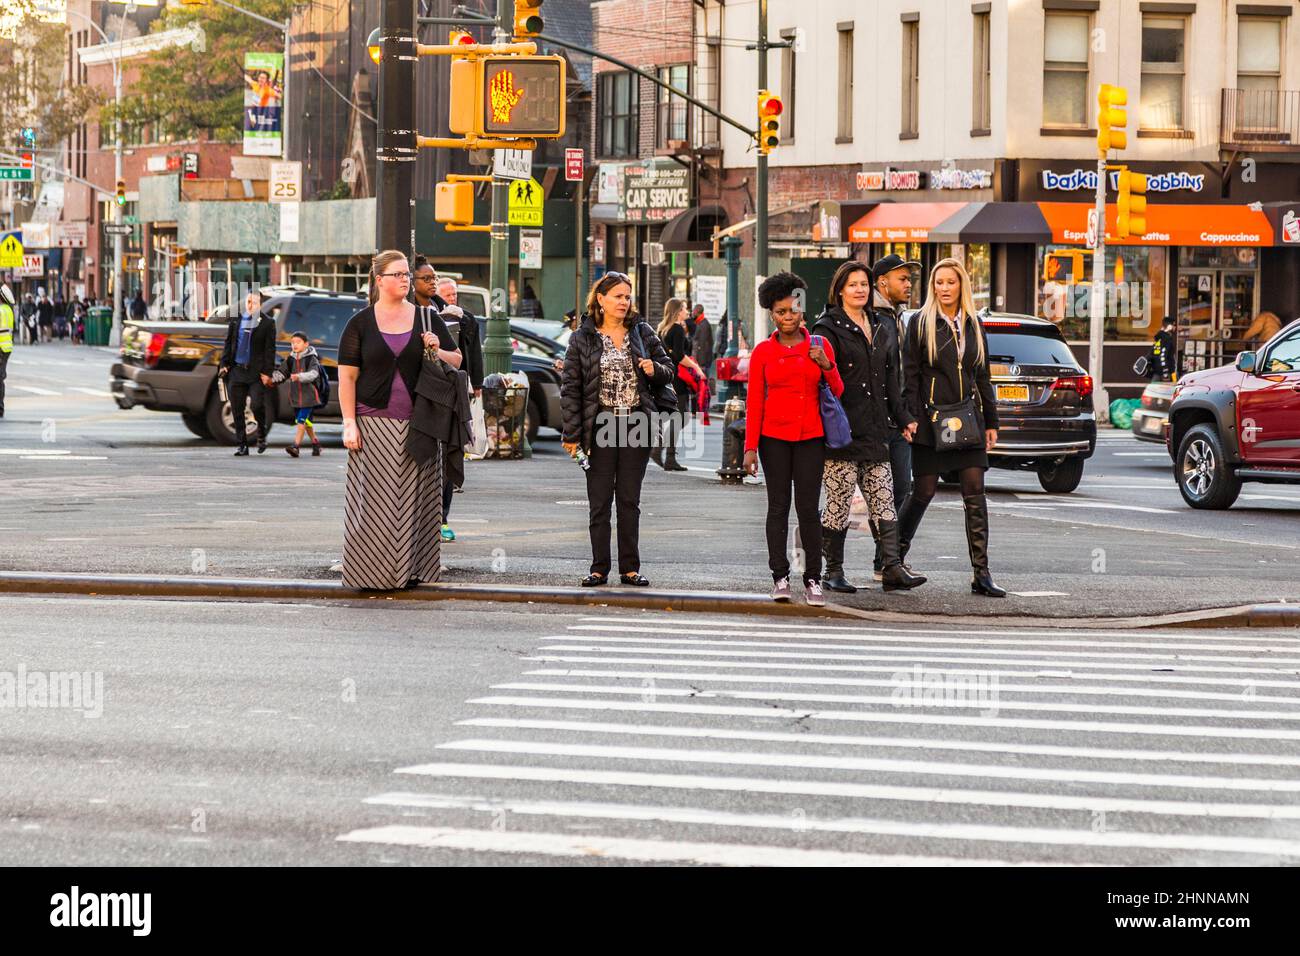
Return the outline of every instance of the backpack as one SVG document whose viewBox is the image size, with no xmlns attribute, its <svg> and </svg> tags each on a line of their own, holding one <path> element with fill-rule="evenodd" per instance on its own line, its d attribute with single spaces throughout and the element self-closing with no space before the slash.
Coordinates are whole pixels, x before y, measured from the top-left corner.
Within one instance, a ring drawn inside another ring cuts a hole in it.
<svg viewBox="0 0 1300 956">
<path fill-rule="evenodd" d="M 329 403 L 331 391 L 331 383 L 324 365 L 320 358 L 316 355 L 316 368 L 319 373 L 315 384 L 319 402 L 313 408 L 322 409 Z"/>
</svg>

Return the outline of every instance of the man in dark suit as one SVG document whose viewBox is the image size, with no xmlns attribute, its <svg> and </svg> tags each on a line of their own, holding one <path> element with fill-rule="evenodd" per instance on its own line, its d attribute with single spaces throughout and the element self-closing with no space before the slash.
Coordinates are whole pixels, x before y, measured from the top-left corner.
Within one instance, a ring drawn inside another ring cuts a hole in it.
<svg viewBox="0 0 1300 956">
<path fill-rule="evenodd" d="M 276 367 L 276 324 L 274 319 L 263 314 L 261 292 L 251 290 L 246 297 L 244 313 L 230 320 L 222 353 L 219 375 L 226 378 L 238 447 L 235 456 L 248 456 L 246 423 L 244 410 L 246 401 L 251 399 L 257 424 L 257 448 L 259 455 L 267 450 L 266 437 L 274 415 L 272 406 L 273 396 L 271 375 Z"/>
</svg>

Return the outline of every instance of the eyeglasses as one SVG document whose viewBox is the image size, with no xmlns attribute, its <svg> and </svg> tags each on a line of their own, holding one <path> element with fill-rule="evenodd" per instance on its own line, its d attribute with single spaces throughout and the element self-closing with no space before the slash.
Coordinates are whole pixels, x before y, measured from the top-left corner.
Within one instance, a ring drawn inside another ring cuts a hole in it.
<svg viewBox="0 0 1300 956">
<path fill-rule="evenodd" d="M 393 272 L 380 274 L 380 277 L 387 277 L 410 280 L 412 276 L 412 273 L 408 271 L 403 271 L 401 272 Z"/>
<path fill-rule="evenodd" d="M 631 280 L 629 276 L 623 273 L 615 271 L 607 271 L 602 278 L 602 284 L 606 278 L 607 279 L 611 278 L 631 285 Z"/>
<path fill-rule="evenodd" d="M 437 281 L 438 277 L 433 273 L 420 273 L 418 272 L 413 275 L 415 281 Z"/>
</svg>

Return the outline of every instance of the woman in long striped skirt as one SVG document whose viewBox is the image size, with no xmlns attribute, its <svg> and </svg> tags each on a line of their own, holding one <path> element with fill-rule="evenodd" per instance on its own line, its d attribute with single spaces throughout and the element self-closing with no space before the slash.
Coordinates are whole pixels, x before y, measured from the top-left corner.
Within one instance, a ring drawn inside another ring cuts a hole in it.
<svg viewBox="0 0 1300 956">
<path fill-rule="evenodd" d="M 456 368 L 462 359 L 443 322 L 435 317 L 433 332 L 416 332 L 416 307 L 406 300 L 412 275 L 404 254 L 389 250 L 374 256 L 370 273 L 370 306 L 351 317 L 341 337 L 338 354 L 340 404 L 344 421 L 344 445 L 349 450 L 346 498 L 343 585 L 350 588 L 394 590 L 436 580 L 440 572 L 440 532 L 442 504 L 442 470 L 440 457 L 420 465 L 405 451 L 414 394 L 426 348 Z"/>
</svg>

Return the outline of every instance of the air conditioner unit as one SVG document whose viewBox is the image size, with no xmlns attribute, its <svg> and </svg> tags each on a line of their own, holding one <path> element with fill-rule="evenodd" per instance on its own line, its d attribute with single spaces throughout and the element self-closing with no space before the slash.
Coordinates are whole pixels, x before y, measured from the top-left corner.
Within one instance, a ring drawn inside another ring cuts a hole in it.
<svg viewBox="0 0 1300 956">
<path fill-rule="evenodd" d="M 665 252 L 662 243 L 652 242 L 645 242 L 642 248 L 642 258 L 645 263 L 650 266 L 661 266 L 666 262 Z"/>
</svg>

